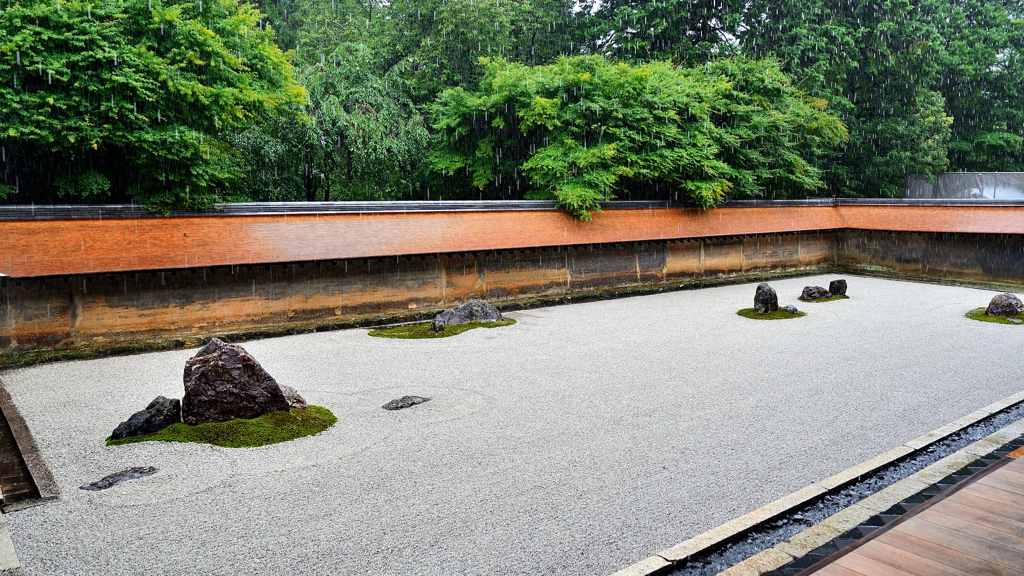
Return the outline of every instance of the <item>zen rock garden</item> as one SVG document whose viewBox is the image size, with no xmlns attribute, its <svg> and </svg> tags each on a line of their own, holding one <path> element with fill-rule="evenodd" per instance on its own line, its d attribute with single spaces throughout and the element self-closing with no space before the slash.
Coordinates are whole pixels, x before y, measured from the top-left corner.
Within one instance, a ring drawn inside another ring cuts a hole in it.
<svg viewBox="0 0 1024 576">
<path fill-rule="evenodd" d="M 264 416 L 280 413 L 302 413 L 311 408 L 294 388 L 280 384 L 241 346 L 229 344 L 214 338 L 187 361 L 184 370 L 184 397 L 180 401 L 159 396 L 116 428 L 107 441 L 115 441 L 152 435 L 177 426 L 194 427 L 245 420 L 255 421 Z M 173 440 L 179 438 L 155 438 Z M 320 407 L 319 411 L 328 412 Z"/>
</svg>

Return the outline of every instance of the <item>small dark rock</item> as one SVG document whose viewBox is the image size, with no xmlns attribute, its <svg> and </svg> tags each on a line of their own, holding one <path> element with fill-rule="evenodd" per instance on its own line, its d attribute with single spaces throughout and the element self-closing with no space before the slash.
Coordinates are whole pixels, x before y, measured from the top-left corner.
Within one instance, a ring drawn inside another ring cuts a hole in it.
<svg viewBox="0 0 1024 576">
<path fill-rule="evenodd" d="M 1008 292 L 997 295 L 993 297 L 985 313 L 990 316 L 1015 316 L 1024 312 L 1024 303 L 1014 294 Z"/>
<path fill-rule="evenodd" d="M 817 300 L 831 297 L 832 295 L 829 291 L 822 287 L 816 286 L 808 286 L 803 288 L 801 298 L 808 301 Z"/>
<path fill-rule="evenodd" d="M 280 386 L 249 353 L 239 346 L 227 344 L 215 338 L 192 358 L 187 361 L 184 373 L 185 394 L 182 403 L 182 415 L 185 423 L 191 425 L 229 421 L 238 418 L 252 419 L 268 413 L 290 410 L 289 402 Z"/>
<path fill-rule="evenodd" d="M 845 295 L 847 291 L 847 283 L 845 279 L 838 279 L 830 281 L 828 292 L 832 295 Z"/>
<path fill-rule="evenodd" d="M 162 396 L 158 396 L 143 410 L 135 413 L 126 421 L 118 425 L 110 436 L 111 440 L 116 440 L 131 437 L 152 434 L 161 430 L 173 424 L 181 423 L 181 402 L 177 399 L 168 399 Z"/>
<path fill-rule="evenodd" d="M 395 399 L 382 406 L 386 410 L 398 410 L 424 403 L 430 400 L 430 398 L 415 396 L 404 396 L 401 398 Z"/>
<path fill-rule="evenodd" d="M 764 314 L 773 312 L 778 310 L 778 299 L 777 294 L 774 289 L 770 287 L 767 283 L 760 283 L 757 287 L 754 300 L 754 311 L 758 314 Z"/>
<path fill-rule="evenodd" d="M 799 312 L 797 308 L 795 306 L 791 305 L 785 305 L 787 306 L 782 306 L 781 309 L 792 314 L 796 314 Z"/>
<path fill-rule="evenodd" d="M 480 300 L 471 300 L 458 306 L 439 313 L 431 323 L 431 332 L 442 332 L 447 324 L 461 324 L 472 321 L 496 321 L 504 319 L 501 314 L 494 306 Z"/>
<path fill-rule="evenodd" d="M 123 481 L 149 476 L 154 474 L 158 471 L 155 467 L 149 466 L 143 467 L 134 467 L 109 475 L 98 481 L 81 486 L 80 489 L 90 491 L 96 491 L 103 490 Z"/>
</svg>

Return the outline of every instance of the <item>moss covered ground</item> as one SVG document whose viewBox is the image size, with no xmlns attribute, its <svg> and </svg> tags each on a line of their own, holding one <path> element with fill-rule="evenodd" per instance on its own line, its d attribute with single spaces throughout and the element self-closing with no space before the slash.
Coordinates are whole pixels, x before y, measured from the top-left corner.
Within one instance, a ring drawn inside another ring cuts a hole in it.
<svg viewBox="0 0 1024 576">
<path fill-rule="evenodd" d="M 754 311 L 754 308 L 746 308 L 738 311 L 737 314 L 743 317 L 758 320 L 776 320 L 796 318 L 807 315 L 805 312 L 800 311 L 795 314 L 781 309 L 781 308 L 774 312 L 763 314 L 759 314 Z"/>
<path fill-rule="evenodd" d="M 985 314 L 986 308 L 977 308 L 965 314 L 966 317 L 971 319 L 980 321 L 1012 325 L 1024 325 L 1024 314 L 1009 317 L 995 316 L 989 316 Z M 1014 322 L 1009 319 L 1021 320 L 1019 322 Z"/>
<path fill-rule="evenodd" d="M 823 298 L 815 300 L 806 300 L 801 297 L 797 298 L 801 301 L 811 303 L 816 303 L 829 302 L 838 300 L 849 299 L 849 296 L 841 294 L 839 295 L 835 295 L 828 298 Z"/>
<path fill-rule="evenodd" d="M 370 330 L 368 335 L 377 337 L 407 339 L 430 338 L 441 338 L 453 336 L 475 328 L 493 328 L 515 324 L 515 320 L 508 318 L 498 321 L 473 321 L 462 324 L 448 324 L 442 332 L 430 332 L 431 322 L 395 327 Z"/>
<path fill-rule="evenodd" d="M 305 409 L 270 413 L 253 419 L 237 419 L 226 422 L 201 424 L 193 426 L 182 423 L 172 425 L 154 434 L 107 441 L 107 445 L 111 446 L 148 441 L 188 442 L 203 443 L 232 448 L 255 447 L 288 441 L 318 433 L 334 425 L 338 419 L 328 409 L 317 406 L 310 406 Z"/>
</svg>

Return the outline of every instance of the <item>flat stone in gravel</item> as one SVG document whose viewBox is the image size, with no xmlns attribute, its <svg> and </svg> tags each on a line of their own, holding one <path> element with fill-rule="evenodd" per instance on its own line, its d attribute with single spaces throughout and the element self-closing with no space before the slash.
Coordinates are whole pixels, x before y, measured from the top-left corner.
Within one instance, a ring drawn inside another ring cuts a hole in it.
<svg viewBox="0 0 1024 576">
<path fill-rule="evenodd" d="M 338 416 L 338 424 L 315 436 L 260 448 L 230 449 L 194 444 L 147 442 L 109 448 L 103 444 L 112 424 L 138 408 L 138 399 L 180 394 L 182 365 L 196 350 L 171 351 L 34 366 L 0 373 L 64 491 L 61 500 L 4 515 L 27 576 L 246 574 L 501 575 L 604 576 L 1024 389 L 1019 374 L 1024 331 L 963 317 L 992 293 L 974 289 L 856 277 L 857 296 L 840 307 L 821 307 L 798 322 L 750 322 L 735 312 L 750 303 L 753 283 L 513 312 L 517 323 L 502 330 L 472 330 L 453 338 L 405 340 L 371 338 L 365 329 L 290 336 L 244 343 L 271 375 L 297 387 L 311 404 L 327 407 Z M 141 463 L 161 469 L 154 475 L 90 493 L 76 487 Z M 434 400 L 396 414 L 380 409 L 385 402 L 407 395 L 429 396 Z M 772 280 L 779 293 L 798 294 L 804 284 L 827 284 L 829 276 Z"/>
</svg>

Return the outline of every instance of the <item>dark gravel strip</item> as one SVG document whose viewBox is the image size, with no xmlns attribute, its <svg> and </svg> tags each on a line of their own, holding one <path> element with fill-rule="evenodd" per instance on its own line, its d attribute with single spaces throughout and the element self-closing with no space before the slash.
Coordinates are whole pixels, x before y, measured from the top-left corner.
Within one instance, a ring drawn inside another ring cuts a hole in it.
<svg viewBox="0 0 1024 576">
<path fill-rule="evenodd" d="M 737 540 L 688 560 L 665 574 L 673 576 L 712 576 L 782 542 L 862 500 L 942 459 L 1024 417 L 1024 402 L 1012 407 L 976 423 L 939 442 L 886 467 L 879 471 L 820 499 L 779 519 L 761 526 Z"/>
</svg>

